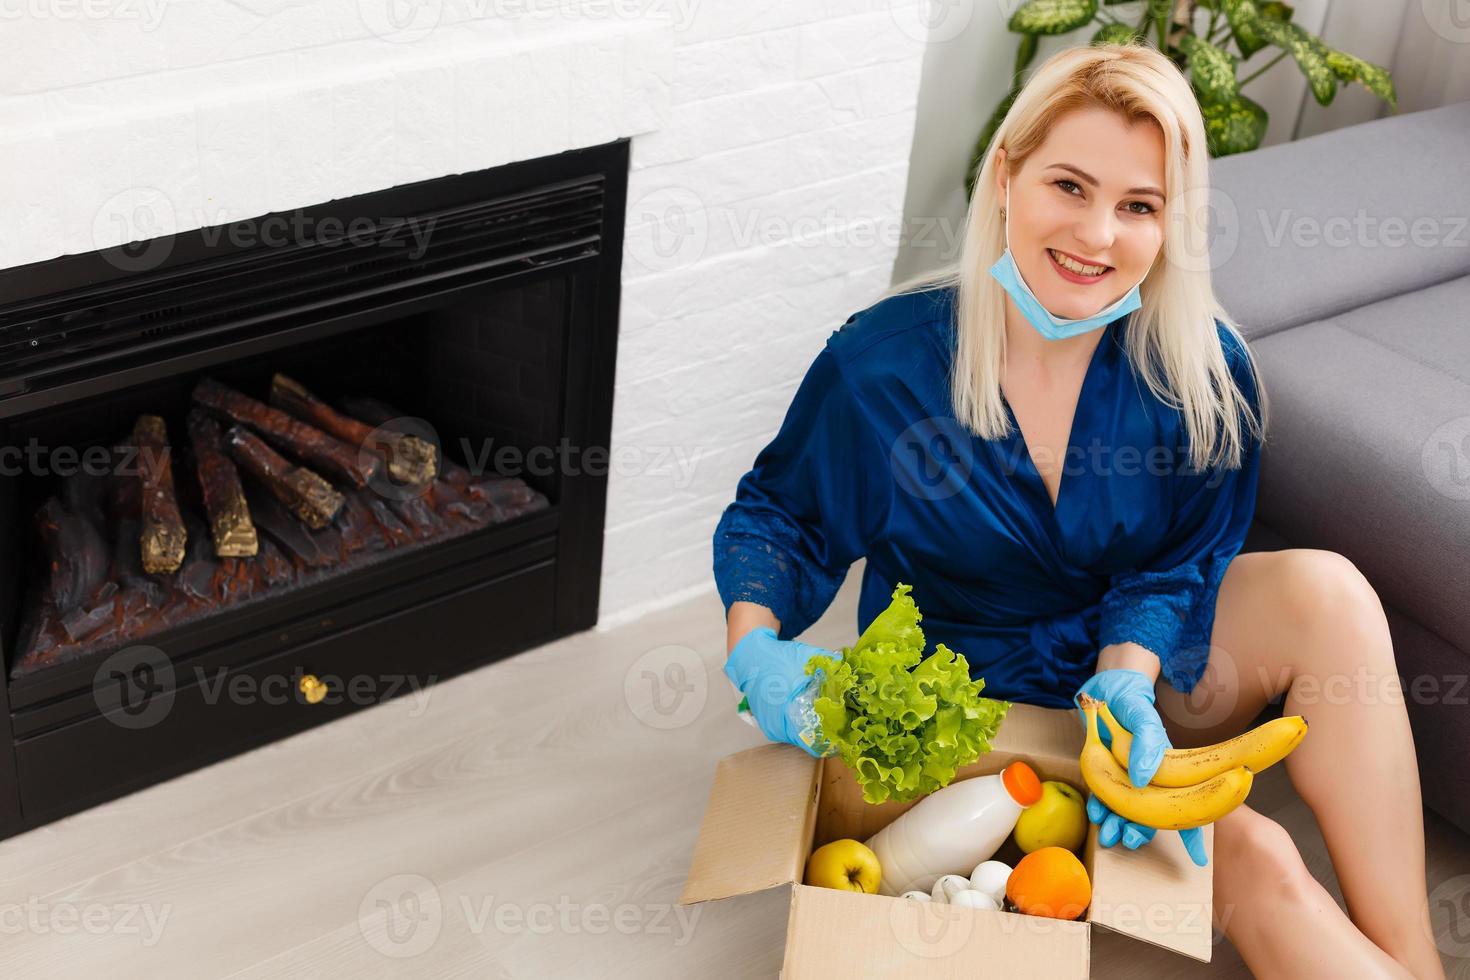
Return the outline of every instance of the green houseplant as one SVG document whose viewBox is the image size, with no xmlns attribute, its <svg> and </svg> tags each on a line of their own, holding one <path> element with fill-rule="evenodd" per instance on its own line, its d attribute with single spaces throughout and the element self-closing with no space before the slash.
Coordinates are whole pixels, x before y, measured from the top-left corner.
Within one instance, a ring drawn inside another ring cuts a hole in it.
<svg viewBox="0 0 1470 980">
<path fill-rule="evenodd" d="M 1240 88 L 1289 54 L 1302 70 L 1319 105 L 1331 104 L 1339 83 L 1360 83 L 1397 109 L 1394 85 L 1387 69 L 1330 47 L 1292 20 L 1293 8 L 1286 3 L 1249 0 L 1089 0 L 1025 0 L 1009 19 L 1008 30 L 1021 34 L 1010 89 L 990 117 L 975 146 L 966 178 L 967 197 L 971 194 L 982 156 L 1024 83 L 1023 74 L 1036 55 L 1040 37 L 1063 34 L 1097 25 L 1089 43 L 1151 43 L 1173 60 L 1189 78 L 1201 108 L 1212 158 L 1258 148 L 1267 128 L 1267 110 L 1241 93 Z M 1274 59 L 1245 78 L 1237 78 L 1238 64 L 1268 45 L 1282 49 Z M 1202 32 L 1195 27 L 1208 17 Z"/>
</svg>

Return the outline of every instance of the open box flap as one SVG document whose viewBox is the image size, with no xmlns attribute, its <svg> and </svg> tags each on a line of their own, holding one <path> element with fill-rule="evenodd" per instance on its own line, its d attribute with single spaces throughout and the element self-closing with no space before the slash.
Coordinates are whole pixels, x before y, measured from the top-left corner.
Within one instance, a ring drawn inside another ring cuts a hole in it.
<svg viewBox="0 0 1470 980">
<path fill-rule="evenodd" d="M 997 757 L 1014 755 L 1028 762 L 1042 780 L 1062 780 L 1084 790 L 1079 763 L 1083 742 L 1080 724 L 1074 711 L 1042 707 L 1021 703 L 1012 703 L 1001 723 L 992 744 L 992 751 Z M 990 772 L 998 771 L 1002 766 L 987 754 L 960 772 L 967 775 L 975 768 Z"/>
<path fill-rule="evenodd" d="M 801 880 L 814 829 L 820 762 L 797 747 L 770 742 L 726 757 L 719 762 L 680 904 L 685 905 L 760 891 Z"/>
<path fill-rule="evenodd" d="M 1212 916 L 1213 854 L 1213 825 L 1204 826 L 1203 840 L 1208 861 L 1204 867 L 1195 866 L 1176 831 L 1158 831 L 1152 840 L 1133 851 L 1120 844 L 1107 848 L 1097 845 L 1098 826 L 1090 824 L 1084 860 L 1092 872 L 1093 896 L 1087 918 L 1093 924 L 1185 955 L 1202 962 L 1210 962 L 1213 949 Z"/>
<path fill-rule="evenodd" d="M 875 977 L 932 980 L 937 977 L 1000 977 L 1024 980 L 1085 980 L 1089 974 L 1090 938 L 1087 923 L 964 908 L 797 884 L 793 888 L 782 980 L 828 980 L 833 977 Z"/>
</svg>

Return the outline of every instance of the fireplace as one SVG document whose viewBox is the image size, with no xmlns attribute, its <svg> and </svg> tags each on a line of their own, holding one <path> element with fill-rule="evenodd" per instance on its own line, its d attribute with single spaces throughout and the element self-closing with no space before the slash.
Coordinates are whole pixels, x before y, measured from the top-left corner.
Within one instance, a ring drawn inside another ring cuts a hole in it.
<svg viewBox="0 0 1470 980">
<path fill-rule="evenodd" d="M 597 621 L 628 153 L 622 139 L 613 143 L 0 272 L 0 548 L 0 642 L 5 664 L 0 692 L 0 836 L 7 836 L 589 626 Z M 392 464 L 406 445 L 428 446 L 433 472 L 406 479 Z M 326 508 L 316 521 L 283 471 L 318 481 Z M 218 489 L 221 472 L 238 479 L 232 494 Z M 220 499 L 240 500 L 222 522 Z"/>
</svg>

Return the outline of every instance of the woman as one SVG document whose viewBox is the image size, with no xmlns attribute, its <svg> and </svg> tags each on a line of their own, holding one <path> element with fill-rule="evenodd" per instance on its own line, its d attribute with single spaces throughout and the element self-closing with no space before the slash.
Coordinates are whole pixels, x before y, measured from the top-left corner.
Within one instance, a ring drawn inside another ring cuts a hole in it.
<svg viewBox="0 0 1470 980">
<path fill-rule="evenodd" d="M 1267 405 L 1251 352 L 1211 291 L 1206 228 L 1189 219 L 1208 177 L 1204 124 L 1187 80 L 1153 48 L 1105 44 L 1061 51 L 1037 69 L 996 133 L 980 171 L 957 264 L 898 288 L 834 332 L 809 369 L 775 438 L 757 457 L 714 533 L 714 575 L 727 610 L 730 675 L 767 737 L 807 747 L 786 728 L 785 704 L 804 684 L 803 664 L 818 649 L 793 640 L 825 611 L 855 558 L 866 556 L 857 631 L 886 606 L 895 583 L 911 583 L 928 640 L 963 652 L 990 697 L 1065 708 L 1084 692 L 1108 701 L 1120 724 L 1135 734 L 1129 777 L 1147 785 L 1167 747 L 1205 745 L 1241 733 L 1272 698 L 1285 693 L 1285 713 L 1310 716 L 1311 735 L 1283 764 L 1322 826 L 1351 919 L 1310 874 L 1284 828 L 1245 804 L 1215 823 L 1214 918 L 1258 976 L 1444 976 L 1429 928 L 1421 802 L 1415 753 L 1402 697 L 1310 698 L 1296 681 L 1345 674 L 1398 682 L 1386 620 L 1374 590 L 1345 557 L 1307 549 L 1238 554 L 1253 513 Z M 1156 829 L 1124 821 L 1092 797 L 1087 806 L 1103 846 L 1146 844 Z M 1195 863 L 1206 863 L 1200 829 L 1180 833 Z"/>
</svg>

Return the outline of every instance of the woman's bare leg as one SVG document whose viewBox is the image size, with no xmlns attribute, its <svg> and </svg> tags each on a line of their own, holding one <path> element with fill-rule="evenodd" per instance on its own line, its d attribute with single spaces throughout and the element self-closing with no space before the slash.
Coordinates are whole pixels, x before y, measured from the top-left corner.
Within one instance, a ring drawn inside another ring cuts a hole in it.
<svg viewBox="0 0 1470 980">
<path fill-rule="evenodd" d="M 1283 762 L 1297 791 L 1313 810 L 1324 836 L 1353 923 L 1380 948 L 1423 980 L 1443 980 L 1443 969 L 1429 923 L 1422 805 L 1415 752 L 1384 612 L 1375 592 L 1349 560 L 1328 551 L 1294 549 L 1236 556 L 1228 570 L 1219 595 L 1209 663 L 1197 689 L 1186 697 L 1162 682 L 1158 689 L 1159 711 L 1176 746 L 1203 745 L 1239 734 L 1271 699 L 1285 691 L 1284 713 L 1304 715 L 1310 727 L 1306 740 Z"/>
<path fill-rule="evenodd" d="M 1213 924 L 1231 940 L 1252 974 L 1260 979 L 1317 977 L 1348 978 L 1410 978 L 1406 969 L 1362 934 L 1308 870 L 1288 833 L 1276 822 L 1244 804 L 1214 824 Z"/>
</svg>

